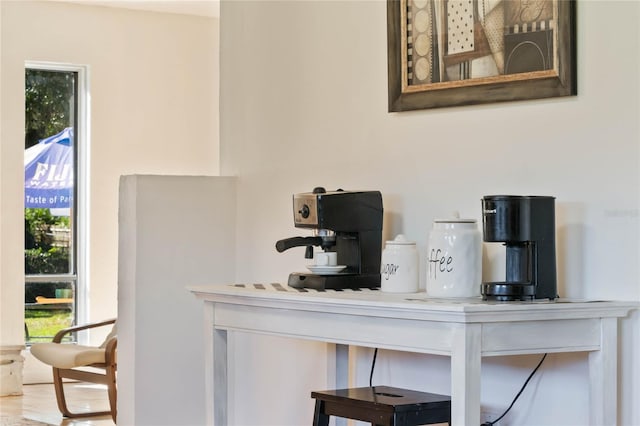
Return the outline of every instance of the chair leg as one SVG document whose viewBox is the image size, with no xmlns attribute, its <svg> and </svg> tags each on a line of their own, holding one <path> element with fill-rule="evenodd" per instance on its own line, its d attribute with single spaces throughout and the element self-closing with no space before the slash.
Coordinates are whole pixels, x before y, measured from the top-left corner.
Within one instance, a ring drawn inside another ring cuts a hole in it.
<svg viewBox="0 0 640 426">
<path fill-rule="evenodd" d="M 64 392 L 63 384 L 59 369 L 54 367 L 53 370 L 53 378 L 54 386 L 57 402 L 58 407 L 63 416 L 67 417 L 71 417 L 74 415 L 68 409 L 66 403 Z"/>
<path fill-rule="evenodd" d="M 112 419 L 116 424 L 117 408 L 117 395 L 116 378 L 116 374 L 115 367 L 109 367 L 106 371 L 109 401 Z"/>
<path fill-rule="evenodd" d="M 54 367 L 53 370 L 53 378 L 54 386 L 58 408 L 64 417 L 74 418 L 107 415 L 112 414 L 115 423 L 115 412 L 112 407 L 112 411 L 98 411 L 94 412 L 72 413 L 67 406 L 64 391 L 62 376 L 59 369 Z"/>
<path fill-rule="evenodd" d="M 324 402 L 316 398 L 313 425 L 314 426 L 328 426 L 329 422 L 329 415 L 325 414 L 324 409 Z"/>
</svg>

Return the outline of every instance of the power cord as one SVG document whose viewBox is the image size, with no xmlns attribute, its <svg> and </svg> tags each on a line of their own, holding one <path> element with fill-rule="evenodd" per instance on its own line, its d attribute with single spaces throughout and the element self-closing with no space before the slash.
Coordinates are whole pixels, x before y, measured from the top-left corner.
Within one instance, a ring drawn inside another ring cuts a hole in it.
<svg viewBox="0 0 640 426">
<path fill-rule="evenodd" d="M 371 366 L 371 368 L 369 380 L 369 387 L 372 387 L 372 379 L 376 361 L 378 350 L 378 348 L 375 348 Z"/>
<path fill-rule="evenodd" d="M 488 421 L 481 424 L 481 426 L 493 426 L 498 422 L 509 412 L 523 392 L 532 378 L 541 366 L 548 354 L 545 353 L 528 377 L 521 388 L 516 395 L 509 406 L 496 420 L 492 421 Z M 378 348 L 375 348 L 372 360 L 370 372 L 369 383 L 369 387 L 372 387 L 372 380 L 376 362 L 378 350 Z"/>
<path fill-rule="evenodd" d="M 508 413 L 522 393 L 528 384 L 531 379 L 540 367 L 547 356 L 546 352 L 537 365 L 528 377 L 523 385 L 509 406 L 500 417 L 493 421 L 488 421 L 481 424 L 481 426 L 491 426 L 495 424 L 499 421 Z"/>
</svg>

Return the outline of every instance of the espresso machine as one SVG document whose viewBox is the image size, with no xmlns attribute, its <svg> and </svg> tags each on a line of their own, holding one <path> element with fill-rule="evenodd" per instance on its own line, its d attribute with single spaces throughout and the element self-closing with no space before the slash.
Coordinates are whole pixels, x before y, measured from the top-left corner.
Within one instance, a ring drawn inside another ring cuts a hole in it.
<svg viewBox="0 0 640 426">
<path fill-rule="evenodd" d="M 553 299 L 557 298 L 555 234 L 555 198 L 548 196 L 520 196 L 495 195 L 482 197 L 483 238 L 485 242 L 502 242 L 506 247 L 506 277 L 504 282 L 483 282 L 481 292 L 484 300 L 508 301 L 524 301 L 538 299 Z"/>
<path fill-rule="evenodd" d="M 383 209 L 381 193 L 377 191 L 348 191 L 340 189 L 333 191 L 327 191 L 321 187 L 316 187 L 312 192 L 293 194 L 294 227 L 312 229 L 312 236 L 286 238 L 276 242 L 276 251 L 281 252 L 294 247 L 305 247 L 305 258 L 312 259 L 314 254 L 314 247 L 319 247 L 328 252 L 335 252 L 340 271 L 327 273 L 307 273 L 297 272 L 289 274 L 288 285 L 295 288 L 332 289 L 361 288 L 379 288 L 381 280 L 380 269 L 381 264 Z"/>
</svg>

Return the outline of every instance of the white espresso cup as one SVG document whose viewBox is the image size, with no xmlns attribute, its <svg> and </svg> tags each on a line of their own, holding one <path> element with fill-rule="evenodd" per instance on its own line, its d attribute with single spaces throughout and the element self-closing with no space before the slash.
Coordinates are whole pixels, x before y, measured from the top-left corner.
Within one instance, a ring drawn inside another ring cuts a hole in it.
<svg viewBox="0 0 640 426">
<path fill-rule="evenodd" d="M 315 264 L 317 266 L 337 266 L 337 252 L 314 252 Z"/>
</svg>

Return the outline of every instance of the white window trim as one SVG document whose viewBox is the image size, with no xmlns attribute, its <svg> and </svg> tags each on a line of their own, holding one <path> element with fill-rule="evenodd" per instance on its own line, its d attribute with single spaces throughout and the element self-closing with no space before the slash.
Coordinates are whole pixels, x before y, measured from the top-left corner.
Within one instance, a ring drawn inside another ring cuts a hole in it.
<svg viewBox="0 0 640 426">
<path fill-rule="evenodd" d="M 90 257 L 90 193 L 89 189 L 90 175 L 90 140 L 91 130 L 90 111 L 89 66 L 55 62 L 35 61 L 25 61 L 25 69 L 36 69 L 52 71 L 77 72 L 77 96 L 78 100 L 77 111 L 78 129 L 75 129 L 74 138 L 78 153 L 77 188 L 78 199 L 83 201 L 77 204 L 77 220 L 76 229 L 77 235 L 76 260 L 76 271 L 77 275 L 76 286 L 77 297 L 76 310 L 78 324 L 86 323 L 90 317 L 89 313 L 90 267 L 89 261 Z M 88 344 L 88 336 L 84 333 L 79 333 L 78 342 L 82 344 Z"/>
</svg>

